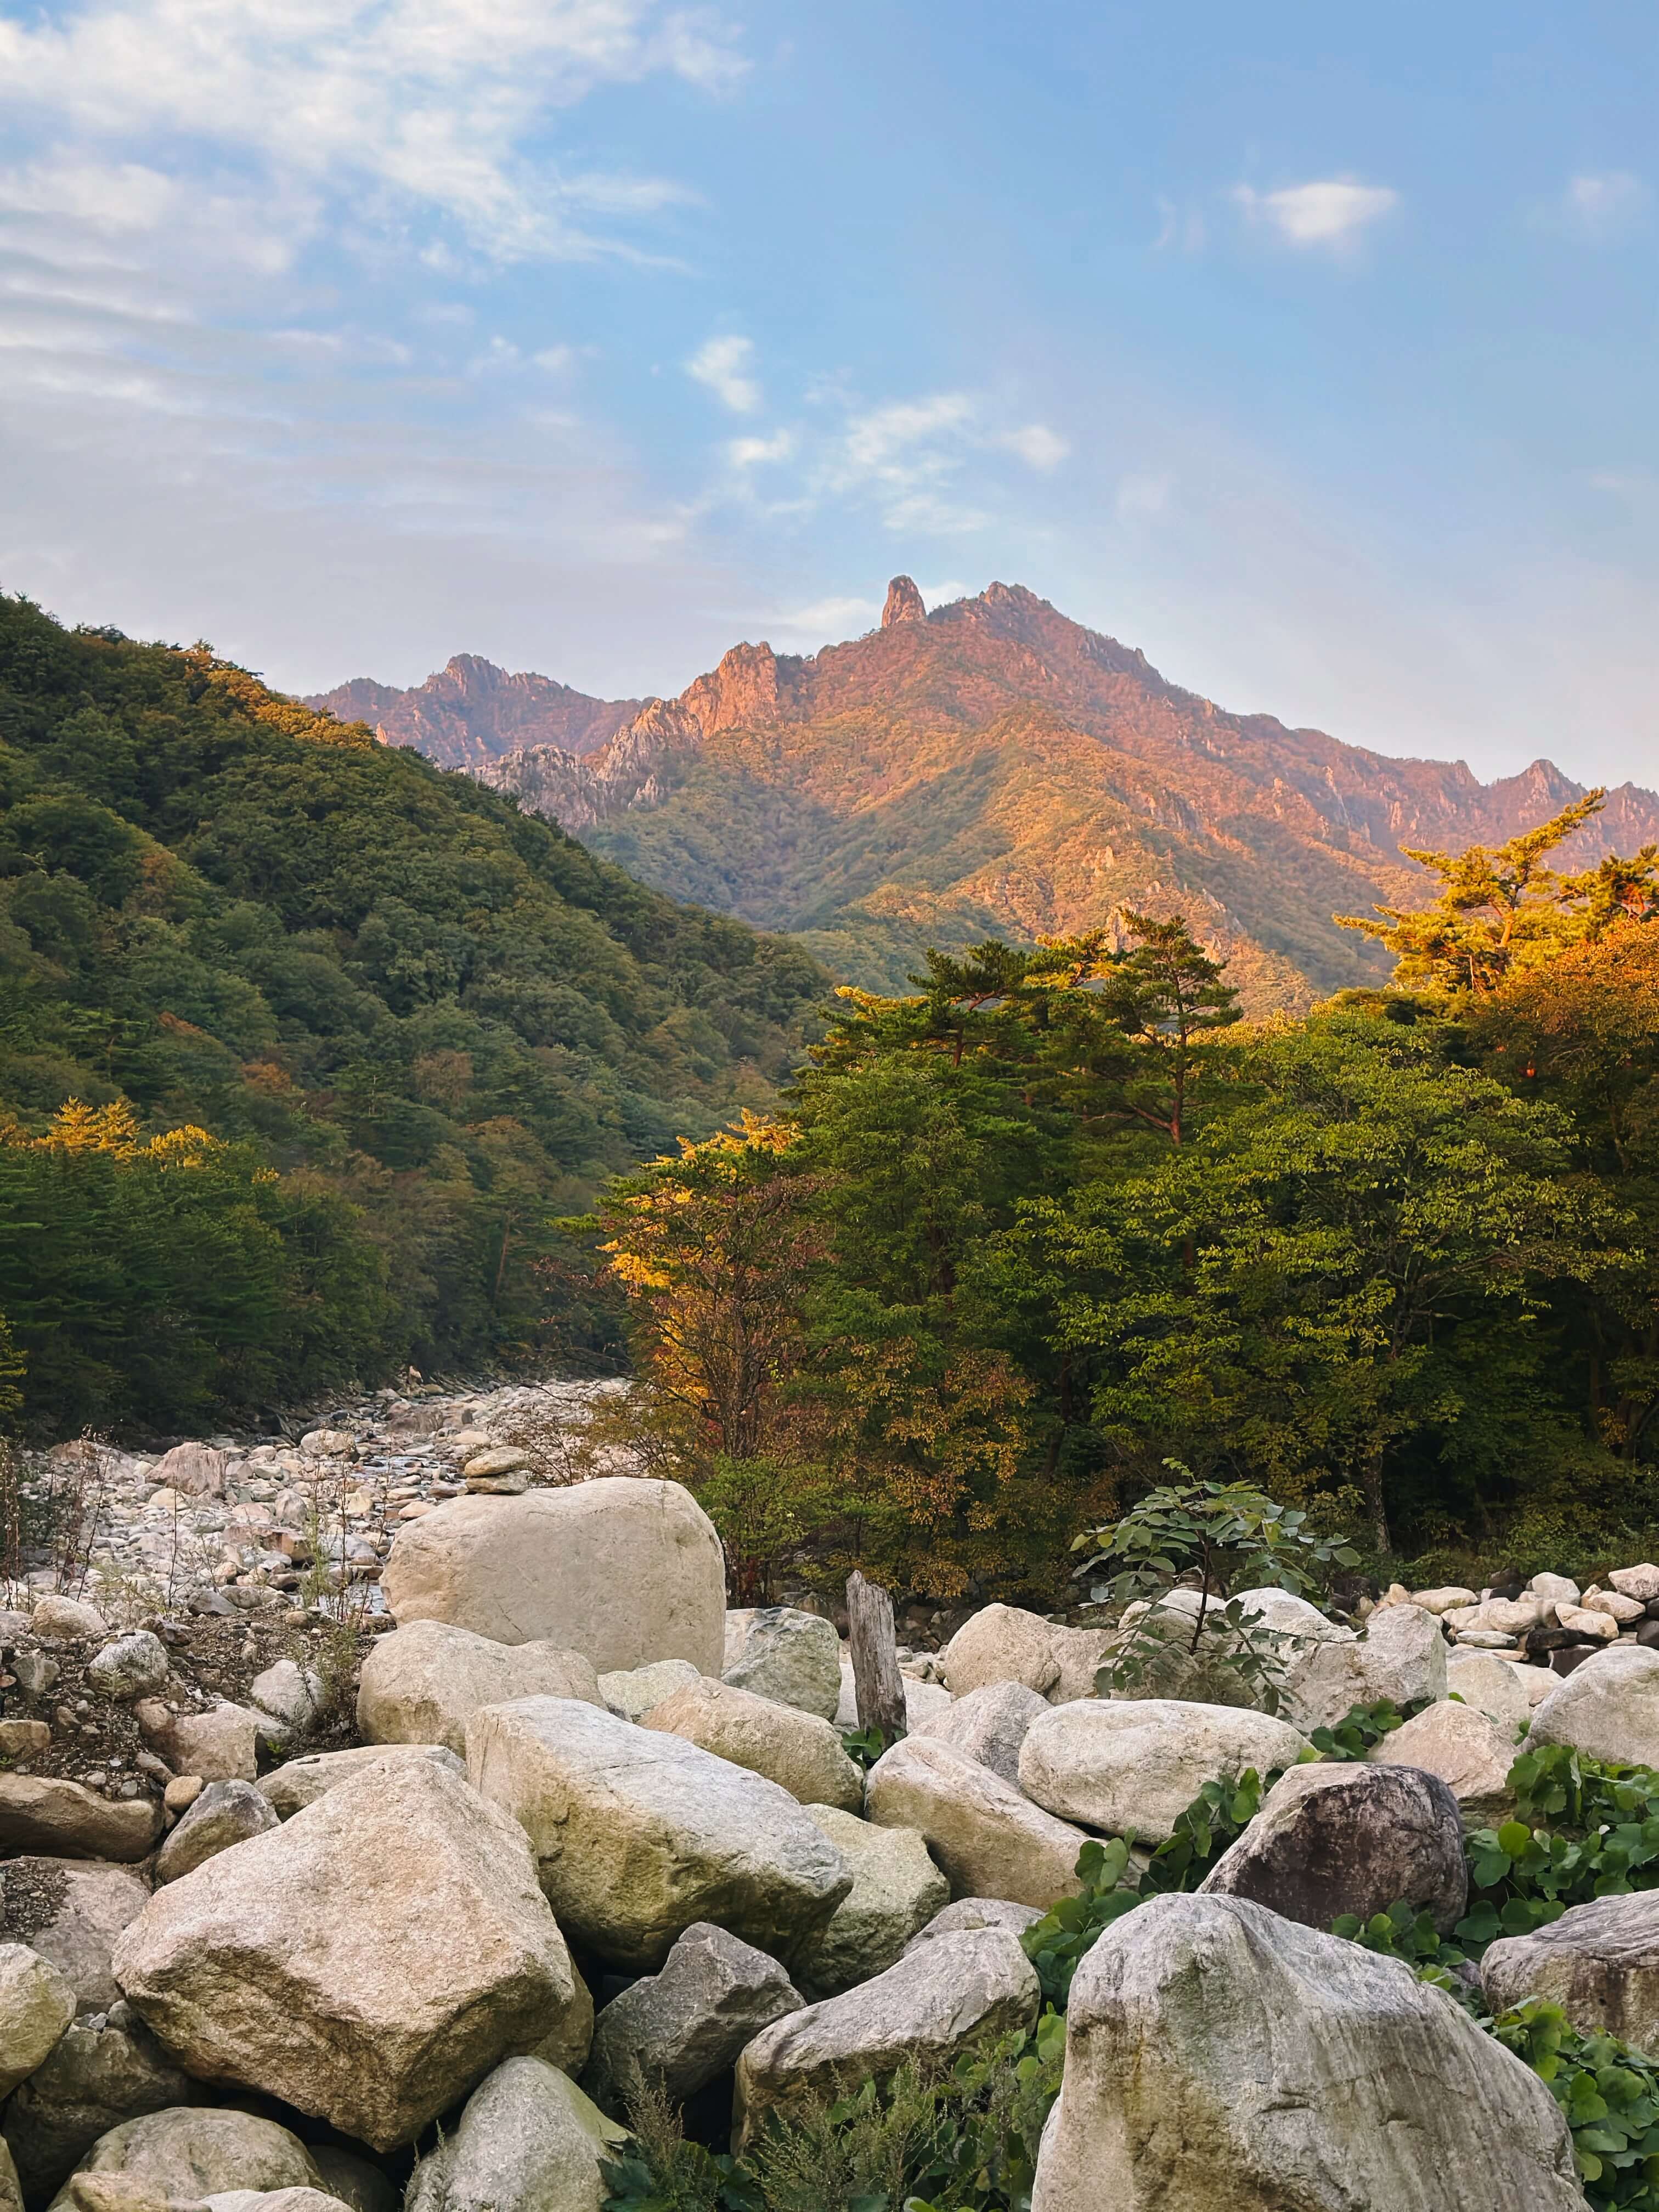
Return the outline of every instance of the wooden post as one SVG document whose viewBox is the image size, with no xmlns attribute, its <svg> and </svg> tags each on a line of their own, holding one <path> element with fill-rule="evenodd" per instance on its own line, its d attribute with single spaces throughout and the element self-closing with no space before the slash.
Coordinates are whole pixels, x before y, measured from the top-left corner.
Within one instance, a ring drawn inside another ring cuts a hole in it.
<svg viewBox="0 0 1659 2212">
<path fill-rule="evenodd" d="M 890 1593 L 854 1570 L 847 1584 L 849 1641 L 854 1680 L 858 1719 L 860 1730 L 878 1729 L 889 1746 L 906 1735 L 908 1725 L 903 1679 L 897 1662 L 894 1608 Z"/>
</svg>

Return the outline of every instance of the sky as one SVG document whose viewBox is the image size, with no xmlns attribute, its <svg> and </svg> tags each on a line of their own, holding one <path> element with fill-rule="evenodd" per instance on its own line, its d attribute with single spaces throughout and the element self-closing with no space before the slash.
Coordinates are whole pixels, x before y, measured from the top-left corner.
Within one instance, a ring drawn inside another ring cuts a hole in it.
<svg viewBox="0 0 1659 2212">
<path fill-rule="evenodd" d="M 1650 1 L 1392 0 L 1388 7 L 898 0 L 678 7 L 608 0 L 0 0 L 0 584 L 70 619 L 215 647 L 295 692 L 363 675 L 407 684 L 463 650 L 613 696 L 676 691 L 740 637 L 801 653 L 872 624 L 890 574 L 911 573 L 930 601 L 1022 582 L 1208 697 L 1395 753 L 1463 757 L 1489 777 L 1547 755 L 1583 781 L 1659 782 L 1659 11 Z"/>
</svg>

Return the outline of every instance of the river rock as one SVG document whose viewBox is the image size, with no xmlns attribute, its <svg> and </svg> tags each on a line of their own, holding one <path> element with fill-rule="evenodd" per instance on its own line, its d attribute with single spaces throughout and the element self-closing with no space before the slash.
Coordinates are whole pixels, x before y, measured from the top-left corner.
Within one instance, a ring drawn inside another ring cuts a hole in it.
<svg viewBox="0 0 1659 2212">
<path fill-rule="evenodd" d="M 1514 1638 L 1545 1624 L 1547 1602 L 1539 1596 L 1530 1595 L 1517 1598 L 1493 1597 L 1467 1607 L 1451 1608 L 1440 1616 L 1445 1626 L 1460 1637 L 1467 1632 L 1491 1632 Z"/>
<path fill-rule="evenodd" d="M 908 1940 L 949 1904 L 949 1887 L 918 1831 L 872 1824 L 829 1805 L 811 1805 L 808 1814 L 839 1851 L 854 1875 L 853 1887 L 824 1929 L 795 1954 L 795 1977 L 813 1999 L 839 1993 L 887 1969 L 902 1955 Z"/>
<path fill-rule="evenodd" d="M 270 1717 L 288 1730 L 298 1730 L 314 1723 L 326 1695 L 322 1680 L 314 1668 L 302 1668 L 291 1658 L 282 1658 L 265 1668 L 250 1683 L 248 1694 L 256 1711 Z"/>
<path fill-rule="evenodd" d="M 458 1498 L 398 1531 L 381 1575 L 381 1588 L 400 1626 L 419 1619 L 443 1620 L 511 1645 L 542 1641 L 582 1652 L 603 1672 L 632 1669 L 664 1658 L 681 1658 L 708 1674 L 720 1672 L 725 1627 L 725 1556 L 714 1528 L 688 1491 L 672 1482 L 616 1475 L 514 1498 Z"/>
<path fill-rule="evenodd" d="M 1514 1797 L 1507 1778 L 1517 1753 L 1514 1729 L 1498 1727 L 1484 1713 L 1468 1705 L 1443 1701 L 1429 1706 L 1381 1741 L 1368 1754 L 1370 1763 L 1418 1768 L 1438 1778 L 1450 1791 L 1468 1826 L 1497 1826 L 1513 1811 Z"/>
<path fill-rule="evenodd" d="M 112 1802 L 72 1781 L 0 1771 L 0 1856 L 26 1854 L 130 1863 L 145 1857 L 163 1825 L 161 1808 L 146 1797 Z"/>
<path fill-rule="evenodd" d="M 1407 1601 L 1377 1608 L 1367 1620 L 1364 1634 L 1353 1642 L 1322 1642 L 1310 1644 L 1290 1659 L 1281 1685 L 1280 1715 L 1304 1732 L 1338 1724 L 1353 1706 L 1389 1699 L 1402 1708 L 1417 1700 L 1444 1698 L 1447 1690 L 1447 1646 L 1436 1617 Z"/>
<path fill-rule="evenodd" d="M 152 1484 L 189 1498 L 222 1497 L 230 1461 L 225 1452 L 202 1443 L 186 1443 L 173 1447 L 152 1466 L 149 1480 Z"/>
<path fill-rule="evenodd" d="M 944 1680 L 955 1698 L 994 1683 L 1018 1680 L 1054 1704 L 1094 1696 L 1097 1671 L 1109 1660 L 1115 1641 L 1115 1631 L 1073 1629 L 1054 1624 L 1030 1612 L 999 1603 L 981 1608 L 960 1627 L 939 1654 Z"/>
<path fill-rule="evenodd" d="M 1644 1601 L 1623 1595 L 1618 1591 L 1595 1589 L 1586 1595 L 1583 1601 L 1583 1609 L 1601 1613 L 1613 1620 L 1620 1628 L 1628 1627 L 1644 1618 L 1646 1608 Z"/>
<path fill-rule="evenodd" d="M 33 1634 L 40 1638 L 80 1644 L 96 1640 L 109 1635 L 108 1623 L 96 1607 L 82 1601 L 50 1593 L 38 1599 L 28 1624 Z"/>
<path fill-rule="evenodd" d="M 240 2189 L 264 2191 L 297 2187 L 316 2189 L 319 2172 L 297 2136 L 272 2120 L 234 2110 L 189 2106 L 162 2109 L 125 2122 L 99 2138 L 76 2172 L 118 2177 L 162 2201 L 195 2202 L 216 2191 Z M 53 2201 L 50 2212 L 77 2212 L 70 2181 Z"/>
<path fill-rule="evenodd" d="M 1500 1727 L 1509 1729 L 1510 1746 L 1515 1745 L 1519 1729 L 1529 1720 L 1532 1705 L 1526 1676 L 1543 1676 L 1543 1668 L 1524 1668 L 1489 1654 L 1460 1649 L 1447 1655 L 1447 1692 Z"/>
<path fill-rule="evenodd" d="M 417 1760 L 440 1765 L 459 1778 L 465 1776 L 465 1762 L 453 1752 L 438 1745 L 408 1743 L 372 1743 L 333 1752 L 306 1754 L 270 1771 L 255 1785 L 280 1820 L 286 1820 L 379 1761 Z"/>
<path fill-rule="evenodd" d="M 1659 1764 L 1659 1652 L 1635 1645 L 1620 1645 L 1594 1654 L 1563 1680 L 1532 1713 L 1529 1745 L 1565 1744 L 1601 1760 L 1653 1766 Z"/>
<path fill-rule="evenodd" d="M 407 2197 L 408 2212 L 599 2212 L 606 2193 L 600 2166 L 627 2139 L 627 2130 L 607 2118 L 564 2074 L 533 2057 L 520 2057 L 504 2062 L 472 2093 L 453 2133 L 416 2166 Z"/>
<path fill-rule="evenodd" d="M 168 1834 L 157 1856 L 155 1872 L 157 1886 L 177 1881 L 217 1854 L 277 1826 L 278 1815 L 266 1796 L 252 1784 L 240 1780 L 210 1783 Z"/>
<path fill-rule="evenodd" d="M 9 1915 L 21 1940 L 63 1973 L 75 1990 L 79 2013 L 102 2013 L 121 1996 L 110 1966 L 114 1941 L 149 1901 L 149 1885 L 129 1867 L 31 1856 L 11 1861 L 0 1869 L 0 1891 L 5 1892 Z M 31 1909 L 23 1913 L 21 1902 L 27 1887 Z"/>
<path fill-rule="evenodd" d="M 1058 1897 L 1075 1894 L 1080 1887 L 1074 1869 L 1086 1832 L 1042 1809 L 991 1770 L 933 1738 L 911 1736 L 893 1746 L 873 1765 L 866 1779 L 866 1815 L 874 1825 L 915 1829 L 921 1834 L 956 1895 L 1015 1899 L 1045 1911 Z"/>
<path fill-rule="evenodd" d="M 116 1946 L 116 1978 L 167 2048 L 200 2078 L 239 2082 L 283 2100 L 384 2151 L 410 2140 L 505 2055 L 539 2043 L 574 2000 L 574 1972 L 519 1827 L 441 1766 L 411 1759 L 374 1765 L 275 1829 L 217 1856 L 157 1893 Z"/>
<path fill-rule="evenodd" d="M 103 1694 L 123 1701 L 155 1694 L 165 1690 L 170 1679 L 170 1664 L 167 1650 L 158 1637 L 148 1631 L 140 1631 L 116 1638 L 100 1649 L 89 1663 L 87 1671 L 88 1682 Z"/>
<path fill-rule="evenodd" d="M 1001 1928 L 1018 1937 L 1046 1916 L 1036 1908 L 1008 1900 L 981 1899 L 962 1899 L 946 1905 L 912 1937 L 906 1951 L 939 1936 L 981 1928 Z"/>
<path fill-rule="evenodd" d="M 1415 1768 L 1343 1763 L 1292 1767 L 1267 1794 L 1255 1817 L 1222 1855 L 1200 1885 L 1200 1893 L 1243 1897 L 1299 1923 L 1323 1929 L 1346 1912 L 1365 1919 L 1403 1899 L 1417 1912 L 1427 1911 L 1441 1935 L 1448 1934 L 1464 1913 L 1467 1893 L 1462 1825 L 1455 1797 L 1440 1779 Z"/>
<path fill-rule="evenodd" d="M 712 1923 L 699 1923 L 678 1937 L 659 1973 L 637 1980 L 605 2008 L 596 2021 L 592 2051 L 581 2086 L 605 2110 L 625 2117 L 643 2086 L 658 2085 L 671 2104 L 680 2105 L 732 2066 L 742 2050 L 765 2027 L 804 2003 L 790 1977 L 775 1960 Z"/>
<path fill-rule="evenodd" d="M 1549 2089 L 1522 2062 L 1480 2030 L 1445 1992 L 1420 1984 L 1407 1965 L 1295 1924 L 1242 1898 L 1163 1895 L 1115 1922 L 1079 1966 L 1070 1999 L 1063 2089 L 1042 2140 L 1031 2212 L 1105 2212 L 1105 2207 L 1188 2212 L 1584 2212 L 1565 2121 Z"/>
<path fill-rule="evenodd" d="M 649 1730 L 673 1735 L 777 1784 L 803 1804 L 830 1804 L 850 1810 L 863 1804 L 864 1775 L 843 1748 L 840 1735 L 826 1719 L 788 1704 L 776 1703 L 724 1681 L 699 1676 L 652 1707 L 640 1723 Z"/>
<path fill-rule="evenodd" d="M 841 1644 L 833 1624 L 815 1614 L 783 1606 L 729 1611 L 726 1616 L 721 1674 L 727 1684 L 833 1723 L 841 1696 Z"/>
<path fill-rule="evenodd" d="M 1585 2033 L 1609 2033 L 1647 2052 L 1659 2051 L 1659 1890 L 1598 1898 L 1569 1909 L 1560 1918 L 1525 1936 L 1501 1939 L 1489 1946 L 1480 1965 L 1482 1989 L 1494 2014 L 1536 1994 L 1560 2004 L 1572 2026 Z"/>
<path fill-rule="evenodd" d="M 3 2100 L 42 2063 L 76 2016 L 76 2001 L 73 1987 L 56 1967 L 25 1944 L 0 1942 L 0 2101 Z"/>
<path fill-rule="evenodd" d="M 939 1713 L 912 1731 L 937 1740 L 986 1766 L 1013 1787 L 1018 1787 L 1018 1757 L 1024 1738 L 1034 1720 L 1048 1710 L 1047 1699 L 1022 1682 L 1010 1681 L 987 1684 L 951 1701 Z"/>
<path fill-rule="evenodd" d="M 705 1679 L 686 1662 L 669 1659 L 637 1669 L 614 1671 L 597 1677 L 600 1697 L 607 1708 L 634 1722 L 641 1721 L 653 1708 L 683 1687 Z"/>
<path fill-rule="evenodd" d="M 145 1699 L 135 1709 L 145 1742 L 177 1775 L 198 1776 L 205 1782 L 219 1780 L 253 1780 L 258 1774 L 258 1742 L 270 1724 L 268 1718 L 229 1701 L 200 1713 L 175 1713 L 160 1699 Z"/>
<path fill-rule="evenodd" d="M 1650 1563 L 1644 1563 L 1637 1565 L 1613 1571 L 1607 1577 L 1612 1589 L 1622 1595 L 1639 1601 L 1645 1606 L 1659 1599 L 1659 1567 Z"/>
<path fill-rule="evenodd" d="M 853 1883 L 839 1855 L 784 1789 L 671 1734 L 635 1726 L 595 1705 L 540 1697 L 487 1707 L 468 1726 L 467 1768 L 473 1789 L 511 1814 L 528 1834 L 544 1889 L 562 1928 L 610 1964 L 642 1971 L 659 1966 L 677 1937 L 696 1921 L 710 1920 L 783 1959 L 828 1920 Z"/>
<path fill-rule="evenodd" d="M 485 1706 L 535 1695 L 573 1698 L 599 1705 L 605 1702 L 592 1662 L 583 1652 L 544 1641 L 507 1644 L 437 1620 L 419 1620 L 376 1640 L 362 1668 L 357 1708 L 359 1731 L 368 1743 L 439 1745 L 464 1756 L 467 1722 Z"/>
<path fill-rule="evenodd" d="M 209 2093 L 167 2059 L 155 2039 L 124 2001 L 116 2001 L 107 2010 L 76 2021 L 63 2034 L 42 2064 L 16 2089 L 5 2110 L 3 2133 L 31 2202 L 42 2202 L 55 2191 L 100 2136 L 146 2112 L 209 2101 Z"/>
<path fill-rule="evenodd" d="M 963 2050 L 1031 2027 L 1041 2001 L 1036 1975 L 1016 1938 L 998 1928 L 940 1936 L 855 1989 L 787 2015 L 754 2038 L 737 2062 L 733 2107 L 733 2146 L 740 2148 L 774 2112 L 785 2119 L 907 2063 L 945 2067 Z"/>
<path fill-rule="evenodd" d="M 1293 1767 L 1304 1747 L 1302 1737 L 1286 1722 L 1249 1710 L 1170 1699 L 1079 1701 L 1057 1708 L 1033 1724 L 1020 1751 L 1020 1784 L 1028 1797 L 1049 1812 L 1118 1835 L 1131 1832 L 1143 1843 L 1159 1844 L 1172 1836 L 1176 1821 L 1210 1780 L 1233 1782 L 1252 1767 L 1265 1779 L 1271 1770 Z"/>
</svg>

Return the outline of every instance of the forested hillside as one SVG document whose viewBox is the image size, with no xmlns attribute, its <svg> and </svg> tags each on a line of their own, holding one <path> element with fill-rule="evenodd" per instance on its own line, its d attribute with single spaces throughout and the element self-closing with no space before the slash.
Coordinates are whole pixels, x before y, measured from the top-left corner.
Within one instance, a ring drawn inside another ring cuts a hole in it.
<svg viewBox="0 0 1659 2212">
<path fill-rule="evenodd" d="M 61 1431 L 85 1422 L 179 1428 L 391 1366 L 481 1360 L 524 1346 L 550 1308 L 568 1332 L 587 1325 L 546 1273 L 557 1249 L 549 1223 L 633 1160 L 767 1101 L 793 1060 L 825 980 L 800 951 L 644 890 L 504 797 L 287 700 L 214 656 L 61 627 L 27 601 L 0 598 L 0 1310 L 21 1360 L 25 1416 Z"/>
</svg>

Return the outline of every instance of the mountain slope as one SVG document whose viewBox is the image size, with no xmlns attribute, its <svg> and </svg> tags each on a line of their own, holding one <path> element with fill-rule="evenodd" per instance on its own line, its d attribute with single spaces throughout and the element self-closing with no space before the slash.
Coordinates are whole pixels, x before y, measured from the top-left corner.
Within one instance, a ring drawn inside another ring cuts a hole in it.
<svg viewBox="0 0 1659 2212">
<path fill-rule="evenodd" d="M 362 678 L 306 698 L 304 704 L 346 721 L 362 720 L 386 744 L 415 747 L 441 766 L 477 769 L 510 750 L 549 744 L 578 755 L 599 744 L 632 720 L 644 703 L 639 700 L 601 701 L 538 674 L 508 673 L 478 656 L 461 653 L 419 685 L 404 690 Z"/>
<path fill-rule="evenodd" d="M 279 1387 L 288 1396 L 396 1361 L 479 1361 L 525 1342 L 561 1295 L 545 1273 L 551 1216 L 580 1208 L 605 1175 L 774 1097 L 828 981 L 798 948 L 650 891 L 495 792 L 296 704 L 211 656 L 60 628 L 27 603 L 0 597 L 0 1302 L 60 1426 L 137 1418 L 163 1427 Z M 174 1202 L 210 1190 L 143 1142 L 191 1124 L 210 1133 L 227 1210 L 188 1265 Z M 76 1209 L 52 1179 L 96 1153 L 112 1175 L 157 1173 L 126 1233 L 117 1188 Z M 232 1326 L 202 1303 L 243 1282 L 254 1252 L 270 1262 L 266 1307 Z M 116 1111 L 95 1127 L 53 1122 L 69 1100 Z M 159 1379 L 155 1345 L 173 1328 L 189 1346 Z M 148 1271 L 171 1255 L 183 1272 L 160 1291 Z"/>
<path fill-rule="evenodd" d="M 483 773 L 647 881 L 794 936 L 841 974 L 878 988 L 899 987 L 927 943 L 957 946 L 992 931 L 1022 938 L 1113 927 L 1120 906 L 1180 908 L 1229 957 L 1252 1008 L 1291 1004 L 1384 974 L 1386 959 L 1330 916 L 1421 896 L 1421 880 L 1399 848 L 1489 842 L 1546 817 L 1582 790 L 1548 763 L 1485 786 L 1462 763 L 1390 758 L 1266 716 L 1233 714 L 1166 681 L 1139 653 L 1072 623 L 1029 591 L 1001 585 L 928 613 L 908 579 L 896 579 L 880 629 L 805 659 L 742 644 L 673 702 L 655 701 L 586 757 L 544 745 L 509 753 Z M 1584 860 L 1659 837 L 1659 796 L 1624 785 L 1571 849 Z"/>
</svg>

